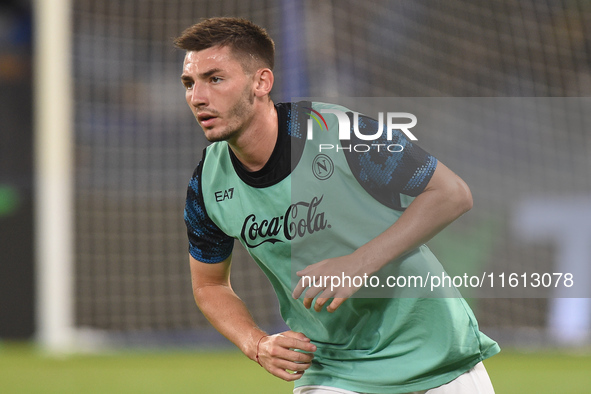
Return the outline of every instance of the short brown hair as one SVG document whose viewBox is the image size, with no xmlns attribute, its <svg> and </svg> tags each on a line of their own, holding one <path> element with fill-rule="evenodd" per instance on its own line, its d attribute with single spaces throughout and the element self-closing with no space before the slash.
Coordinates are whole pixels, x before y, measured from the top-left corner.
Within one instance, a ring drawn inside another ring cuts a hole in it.
<svg viewBox="0 0 591 394">
<path fill-rule="evenodd" d="M 242 18 L 224 17 L 215 17 L 206 19 L 188 28 L 178 37 L 174 41 L 175 47 L 188 51 L 198 51 L 217 46 L 228 46 L 237 57 L 245 59 L 251 59 L 253 57 L 272 70 L 274 65 L 274 42 L 264 28 L 256 25 L 248 20 Z M 244 69 L 248 68 L 249 60 L 242 62 Z"/>
</svg>

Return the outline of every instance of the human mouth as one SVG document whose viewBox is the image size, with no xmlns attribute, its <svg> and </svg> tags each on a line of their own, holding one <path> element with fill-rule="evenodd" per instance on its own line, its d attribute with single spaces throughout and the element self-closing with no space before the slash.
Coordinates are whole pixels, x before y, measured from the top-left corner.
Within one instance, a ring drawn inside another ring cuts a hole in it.
<svg viewBox="0 0 591 394">
<path fill-rule="evenodd" d="M 197 119 L 200 124 L 204 127 L 211 127 L 217 118 L 215 115 L 208 113 L 200 113 L 202 114 L 198 114 Z"/>
</svg>

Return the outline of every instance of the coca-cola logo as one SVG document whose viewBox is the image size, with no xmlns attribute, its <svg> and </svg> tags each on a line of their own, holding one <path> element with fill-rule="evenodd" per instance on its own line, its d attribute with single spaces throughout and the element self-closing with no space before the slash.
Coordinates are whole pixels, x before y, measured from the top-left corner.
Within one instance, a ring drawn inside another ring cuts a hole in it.
<svg viewBox="0 0 591 394">
<path fill-rule="evenodd" d="M 275 217 L 269 219 L 257 220 L 256 214 L 251 214 L 246 217 L 243 224 L 241 232 L 241 237 L 245 244 L 250 248 L 254 248 L 268 242 L 274 244 L 278 242 L 285 242 L 280 237 L 282 233 L 284 239 L 289 240 L 319 231 L 331 227 L 327 222 L 324 212 L 318 212 L 318 207 L 322 201 L 323 196 L 319 197 L 315 197 L 309 202 L 299 202 L 291 204 L 287 209 L 284 215 Z"/>
</svg>

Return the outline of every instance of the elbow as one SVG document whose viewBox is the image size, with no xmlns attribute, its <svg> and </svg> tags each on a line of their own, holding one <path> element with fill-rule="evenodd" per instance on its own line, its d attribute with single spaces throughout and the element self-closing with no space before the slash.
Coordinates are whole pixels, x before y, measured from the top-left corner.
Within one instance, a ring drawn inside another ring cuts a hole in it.
<svg viewBox="0 0 591 394">
<path fill-rule="evenodd" d="M 458 212 L 458 217 L 472 209 L 473 205 L 473 199 L 472 194 L 467 184 L 462 180 L 458 179 L 454 188 L 453 194 L 454 204 Z"/>
<path fill-rule="evenodd" d="M 471 209 L 473 205 L 473 199 L 470 189 L 464 180 L 450 170 L 443 164 L 439 163 L 425 191 L 434 193 L 436 203 L 445 214 L 450 221 L 453 221 Z"/>
<path fill-rule="evenodd" d="M 202 305 L 216 298 L 221 294 L 227 291 L 233 292 L 232 288 L 229 282 L 225 283 L 202 283 L 198 284 L 194 282 L 193 285 L 193 294 L 195 302 L 200 309 L 202 309 Z"/>
</svg>

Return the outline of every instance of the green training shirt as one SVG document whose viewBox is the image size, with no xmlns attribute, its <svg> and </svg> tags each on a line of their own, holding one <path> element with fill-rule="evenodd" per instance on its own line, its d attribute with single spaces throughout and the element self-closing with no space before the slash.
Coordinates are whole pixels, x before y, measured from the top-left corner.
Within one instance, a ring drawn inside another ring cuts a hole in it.
<svg viewBox="0 0 591 394">
<path fill-rule="evenodd" d="M 379 284 L 374 288 L 363 288 L 333 313 L 304 309 L 302 301 L 290 297 L 299 277 L 294 273 L 324 259 L 349 254 L 387 229 L 398 219 L 412 198 L 404 194 L 396 195 L 398 206 L 395 210 L 362 185 L 363 172 L 354 174 L 350 157 L 361 154 L 372 142 L 355 140 L 339 140 L 337 116 L 325 113 L 321 122 L 313 122 L 312 139 L 308 139 L 307 121 L 312 109 L 318 114 L 327 109 L 343 111 L 353 120 L 350 110 L 336 105 L 320 103 L 293 103 L 290 110 L 288 130 L 292 138 L 299 136 L 298 142 L 292 142 L 292 170 L 281 180 L 268 179 L 256 184 L 245 180 L 244 172 L 224 141 L 207 147 L 198 182 L 188 188 L 200 197 L 188 198 L 186 215 L 190 238 L 194 237 L 191 253 L 197 260 L 214 263 L 227 257 L 228 239 L 236 238 L 242 243 L 270 280 L 279 300 L 282 317 L 292 330 L 304 333 L 318 347 L 312 365 L 295 384 L 329 386 L 364 393 L 403 393 L 433 388 L 449 382 L 500 350 L 497 344 L 479 331 L 477 322 L 470 308 L 454 289 L 447 293 L 433 294 L 429 288 L 391 288 L 384 286 L 387 277 L 424 278 L 444 272 L 441 265 L 427 247 L 423 245 L 390 263 L 379 272 Z M 219 242 L 200 235 L 191 220 L 197 210 L 207 217 L 208 225 L 224 235 Z M 388 165 L 388 160 L 402 165 L 399 159 L 412 144 L 400 135 L 382 165 Z M 204 256 L 198 242 L 206 242 L 218 257 Z M 371 167 L 364 170 L 371 176 Z M 300 152 L 296 145 L 304 145 Z"/>
</svg>

